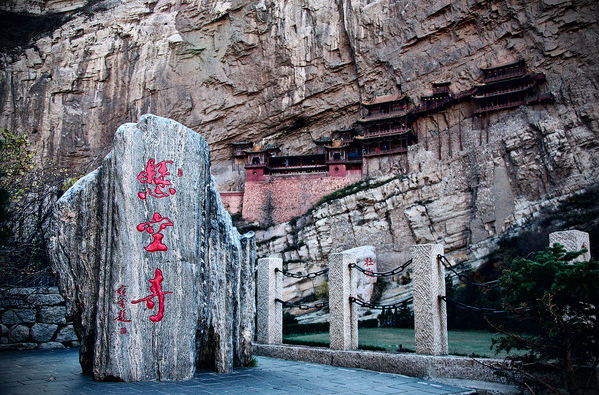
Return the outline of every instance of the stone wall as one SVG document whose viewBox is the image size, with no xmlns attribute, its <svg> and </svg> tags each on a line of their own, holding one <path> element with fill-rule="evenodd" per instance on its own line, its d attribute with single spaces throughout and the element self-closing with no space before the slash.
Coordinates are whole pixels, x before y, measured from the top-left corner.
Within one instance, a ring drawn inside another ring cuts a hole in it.
<svg viewBox="0 0 599 395">
<path fill-rule="evenodd" d="M 305 213 L 317 202 L 323 197 L 337 190 L 360 180 L 361 175 L 352 173 L 344 177 L 330 177 L 327 172 L 317 174 L 308 174 L 284 176 L 265 176 L 265 181 L 246 181 L 243 202 L 243 218 L 251 222 L 256 221 L 265 224 L 286 222 Z"/>
<path fill-rule="evenodd" d="M 243 200 L 244 192 L 240 191 L 241 192 L 220 192 L 220 196 L 223 203 L 224 207 L 231 215 L 243 212 L 242 211 Z"/>
<path fill-rule="evenodd" d="M 70 317 L 66 317 L 66 308 L 64 299 L 59 293 L 57 287 L 37 287 L 23 288 L 1 287 L 0 292 L 0 350 L 17 349 L 36 349 L 61 348 L 80 345 Z"/>
</svg>

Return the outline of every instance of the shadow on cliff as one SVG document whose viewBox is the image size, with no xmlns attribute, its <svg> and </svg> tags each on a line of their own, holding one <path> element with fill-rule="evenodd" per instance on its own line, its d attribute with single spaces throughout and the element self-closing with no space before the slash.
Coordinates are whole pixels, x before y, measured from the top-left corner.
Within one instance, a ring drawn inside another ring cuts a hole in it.
<svg viewBox="0 0 599 395">
<path fill-rule="evenodd" d="M 92 13 L 105 10 L 106 8 L 101 6 L 102 0 L 89 0 L 81 7 L 66 12 L 48 13 L 41 15 L 23 12 L 0 11 L 0 51 L 12 51 L 17 49 L 26 45 L 36 38 L 52 32 L 60 27 L 71 19 L 77 14 L 82 12 L 91 15 Z"/>
</svg>

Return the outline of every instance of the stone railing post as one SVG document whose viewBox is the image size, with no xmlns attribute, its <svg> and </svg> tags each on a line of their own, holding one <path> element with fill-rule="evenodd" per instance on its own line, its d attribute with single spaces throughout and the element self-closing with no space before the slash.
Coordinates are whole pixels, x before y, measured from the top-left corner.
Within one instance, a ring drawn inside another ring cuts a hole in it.
<svg viewBox="0 0 599 395">
<path fill-rule="evenodd" d="M 445 268 L 436 256 L 444 254 L 444 247 L 440 244 L 422 244 L 411 247 L 411 251 L 413 271 L 414 309 L 415 341 L 416 353 L 432 355 L 448 355 L 447 315 L 446 302 L 439 298 L 445 295 Z"/>
<path fill-rule="evenodd" d="M 568 230 L 566 231 L 562 231 L 554 232 L 549 235 L 549 246 L 552 246 L 556 243 L 563 245 L 567 251 L 572 252 L 579 251 L 584 248 L 588 251 L 575 259 L 571 262 L 579 262 L 591 260 L 590 249 L 590 244 L 589 233 L 576 230 Z"/>
<path fill-rule="evenodd" d="M 356 258 L 353 254 L 343 253 L 334 253 L 329 255 L 329 298 L 330 320 L 330 349 L 345 350 L 357 349 L 358 345 L 358 330 L 356 305 L 350 302 L 350 297 L 356 297 L 356 272 L 348 266 L 356 263 Z"/>
<path fill-rule="evenodd" d="M 257 286 L 257 339 L 258 343 L 269 344 L 282 344 L 282 304 L 274 300 L 282 298 L 282 274 L 275 269 L 282 270 L 282 259 L 274 257 L 268 258 L 260 258 L 258 261 Z"/>
</svg>

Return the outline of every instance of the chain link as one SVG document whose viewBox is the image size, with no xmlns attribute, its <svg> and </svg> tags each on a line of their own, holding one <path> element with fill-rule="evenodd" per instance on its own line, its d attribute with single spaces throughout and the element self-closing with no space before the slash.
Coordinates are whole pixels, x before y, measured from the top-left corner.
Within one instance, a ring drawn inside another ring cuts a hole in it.
<svg viewBox="0 0 599 395">
<path fill-rule="evenodd" d="M 283 308 L 297 308 L 301 310 L 309 310 L 317 308 L 322 308 L 327 307 L 329 303 L 327 302 L 318 302 L 312 305 L 303 304 L 284 301 L 280 299 L 276 298 L 275 301 L 281 303 Z"/>
<path fill-rule="evenodd" d="M 464 275 L 457 272 L 451 265 L 448 259 L 444 256 L 440 254 L 436 256 L 440 263 L 442 263 L 445 268 L 449 270 L 456 275 L 459 280 L 465 284 L 470 285 L 483 287 L 488 288 L 500 288 L 499 280 L 495 280 L 483 283 L 479 283 L 474 281 L 468 277 Z"/>
<path fill-rule="evenodd" d="M 409 297 L 401 301 L 394 304 L 379 305 L 367 302 L 359 298 L 349 297 L 350 303 L 353 303 L 363 307 L 366 307 L 372 309 L 379 310 L 391 308 L 391 309 L 396 308 L 401 306 L 405 303 L 410 303 L 413 299 L 413 297 Z"/>
<path fill-rule="evenodd" d="M 446 296 L 439 296 L 439 300 L 444 300 L 446 303 L 449 302 L 453 304 L 457 307 L 461 309 L 475 312 L 480 313 L 483 315 L 487 315 L 508 314 L 512 312 L 503 310 L 497 310 L 492 308 L 488 308 L 472 306 L 465 304 L 453 299 Z M 515 312 L 528 312 L 531 308 L 522 307 L 514 309 Z"/>
<path fill-rule="evenodd" d="M 386 277 L 395 275 L 400 273 L 408 267 L 412 262 L 412 258 L 402 265 L 392 270 L 385 272 L 374 272 L 370 270 L 361 267 L 356 264 L 349 264 L 349 268 L 354 268 L 361 272 L 367 276 L 372 277 Z"/>
<path fill-rule="evenodd" d="M 277 268 L 275 268 L 275 272 L 281 272 L 284 276 L 289 277 L 301 279 L 303 278 L 312 279 L 325 274 L 329 272 L 329 268 L 325 268 L 319 271 L 311 273 L 303 274 L 299 273 L 301 272 L 293 273 L 285 270 L 281 270 Z"/>
</svg>

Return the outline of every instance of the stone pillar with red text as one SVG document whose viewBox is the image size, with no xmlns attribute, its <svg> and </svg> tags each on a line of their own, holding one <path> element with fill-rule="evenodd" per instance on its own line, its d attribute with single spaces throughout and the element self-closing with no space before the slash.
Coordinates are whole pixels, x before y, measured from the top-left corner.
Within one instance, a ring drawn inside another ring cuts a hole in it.
<svg viewBox="0 0 599 395">
<path fill-rule="evenodd" d="M 118 379 L 128 381 L 179 380 L 192 378 L 198 365 L 220 371 L 229 371 L 234 364 L 241 365 L 249 363 L 254 326 L 253 319 L 255 312 L 253 278 L 255 254 L 254 234 L 239 236 L 223 206 L 210 173 L 209 147 L 201 136 L 180 124 L 168 119 L 146 115 L 138 123 L 122 125 L 115 135 L 113 149 L 98 169 L 80 180 L 57 203 L 53 219 L 52 251 L 54 268 L 58 272 L 61 289 L 78 324 L 82 345 L 80 358 L 84 372 L 91 373 L 97 380 Z"/>
</svg>

